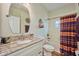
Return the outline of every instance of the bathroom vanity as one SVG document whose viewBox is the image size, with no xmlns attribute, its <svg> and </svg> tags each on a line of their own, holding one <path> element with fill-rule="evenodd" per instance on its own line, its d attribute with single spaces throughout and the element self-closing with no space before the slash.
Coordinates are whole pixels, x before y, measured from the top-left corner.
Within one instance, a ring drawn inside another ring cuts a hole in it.
<svg viewBox="0 0 79 59">
<path fill-rule="evenodd" d="M 6 44 L 2 45 L 0 45 L 0 55 L 3 56 L 42 56 L 42 48 L 44 40 L 42 39 L 37 39 L 36 41 L 36 39 L 28 43 L 20 44 L 16 44 L 16 42 Z"/>
<path fill-rule="evenodd" d="M 40 41 L 36 42 L 32 44 L 31 44 L 24 48 L 10 54 L 7 56 L 42 56 L 42 47 L 43 41 Z"/>
</svg>

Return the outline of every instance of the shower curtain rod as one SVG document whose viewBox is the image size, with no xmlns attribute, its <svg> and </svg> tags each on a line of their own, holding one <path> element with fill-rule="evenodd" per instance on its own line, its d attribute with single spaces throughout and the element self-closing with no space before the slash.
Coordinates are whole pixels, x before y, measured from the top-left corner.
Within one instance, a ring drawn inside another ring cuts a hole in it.
<svg viewBox="0 0 79 59">
<path fill-rule="evenodd" d="M 73 14 L 77 14 L 75 11 L 74 13 L 63 15 L 65 16 L 61 16 L 49 17 L 48 20 L 53 20 L 51 19 L 62 17 L 67 16 Z"/>
</svg>

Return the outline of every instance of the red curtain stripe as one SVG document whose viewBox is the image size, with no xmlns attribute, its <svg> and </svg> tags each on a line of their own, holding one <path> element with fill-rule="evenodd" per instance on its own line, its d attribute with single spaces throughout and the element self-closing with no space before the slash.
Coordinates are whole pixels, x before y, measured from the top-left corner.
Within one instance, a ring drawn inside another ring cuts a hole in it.
<svg viewBox="0 0 79 59">
<path fill-rule="evenodd" d="M 77 40 L 76 36 L 77 34 L 76 29 L 77 31 L 76 26 L 77 28 L 76 22 L 77 24 L 76 15 L 77 14 L 70 14 L 72 15 L 68 15 L 60 18 L 61 19 L 60 22 L 61 22 L 60 27 L 60 52 L 65 55 L 68 56 L 74 56 L 75 55 L 75 51 L 77 48 Z"/>
</svg>

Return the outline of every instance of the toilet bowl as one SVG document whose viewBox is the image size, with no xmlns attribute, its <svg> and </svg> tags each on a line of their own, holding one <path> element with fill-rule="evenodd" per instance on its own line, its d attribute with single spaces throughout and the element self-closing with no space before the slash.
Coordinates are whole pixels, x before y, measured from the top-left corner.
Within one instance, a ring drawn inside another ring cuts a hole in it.
<svg viewBox="0 0 79 59">
<path fill-rule="evenodd" d="M 53 52 L 54 51 L 54 47 L 49 44 L 45 44 L 43 47 L 44 49 L 50 52 Z"/>
</svg>

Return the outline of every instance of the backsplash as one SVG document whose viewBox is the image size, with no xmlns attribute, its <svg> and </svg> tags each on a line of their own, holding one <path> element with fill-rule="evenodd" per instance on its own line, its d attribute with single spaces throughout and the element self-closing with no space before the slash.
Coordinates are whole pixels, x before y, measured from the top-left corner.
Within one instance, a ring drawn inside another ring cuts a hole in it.
<svg viewBox="0 0 79 59">
<path fill-rule="evenodd" d="M 5 39 L 7 43 L 12 42 L 17 40 L 21 40 L 28 39 L 26 40 L 31 39 L 32 41 L 33 35 L 34 34 L 28 34 L 26 35 L 19 35 L 15 36 L 5 37 Z"/>
</svg>

